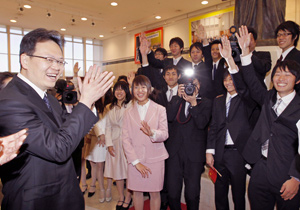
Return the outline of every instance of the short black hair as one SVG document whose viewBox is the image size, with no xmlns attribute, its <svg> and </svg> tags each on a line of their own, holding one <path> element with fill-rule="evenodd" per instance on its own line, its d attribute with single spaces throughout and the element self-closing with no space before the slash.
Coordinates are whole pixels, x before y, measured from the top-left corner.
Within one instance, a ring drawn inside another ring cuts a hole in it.
<svg viewBox="0 0 300 210">
<path fill-rule="evenodd" d="M 176 70 L 178 77 L 180 75 L 180 71 L 179 71 L 177 66 L 173 65 L 169 65 L 167 66 L 163 69 L 163 73 L 162 73 L 164 77 L 165 75 L 168 70 L 172 70 L 172 69 Z"/>
<path fill-rule="evenodd" d="M 255 41 L 257 40 L 257 34 L 256 30 L 252 27 L 246 27 L 248 28 L 248 32 L 252 34 Z"/>
<path fill-rule="evenodd" d="M 117 80 L 117 81 L 124 80 L 128 83 L 127 76 L 123 75 L 120 75 Z"/>
<path fill-rule="evenodd" d="M 222 46 L 222 42 L 220 40 L 217 39 L 213 40 L 210 44 L 211 46 L 215 44 L 221 44 Z"/>
<path fill-rule="evenodd" d="M 276 28 L 275 33 L 275 38 L 276 38 L 278 33 L 280 30 L 284 31 L 288 31 L 292 33 L 292 38 L 293 40 L 296 36 L 296 38 L 294 42 L 294 46 L 298 46 L 297 45 L 299 38 L 299 31 L 300 29 L 298 24 L 292 21 L 286 21 L 282 23 Z"/>
<path fill-rule="evenodd" d="M 196 42 L 192 44 L 189 49 L 189 53 L 191 56 L 191 51 L 194 46 L 195 48 L 202 51 L 203 48 L 201 43 L 200 42 Z"/>
<path fill-rule="evenodd" d="M 229 74 L 231 77 L 231 75 L 228 70 L 224 70 L 223 79 L 224 81 L 226 79 Z"/>
<path fill-rule="evenodd" d="M 14 76 L 12 73 L 8 72 L 1 72 L 0 75 L 0 90 L 1 92 L 2 88 L 3 90 L 6 85 L 4 82 L 6 79 L 11 78 Z"/>
<path fill-rule="evenodd" d="M 271 78 L 271 79 L 273 83 L 273 78 L 278 68 L 284 71 L 286 71 L 286 66 L 290 72 L 296 77 L 296 82 L 300 80 L 300 64 L 293 60 L 285 60 L 283 61 L 278 61 L 272 71 Z"/>
<path fill-rule="evenodd" d="M 52 41 L 56 43 L 60 48 L 63 51 L 64 40 L 61 34 L 57 31 L 53 30 L 48 30 L 43 28 L 39 28 L 32 31 L 31 31 L 24 36 L 21 42 L 20 47 L 19 55 L 25 54 L 29 55 L 33 55 L 33 54 L 35 51 L 36 44 L 40 42 Z"/>
<path fill-rule="evenodd" d="M 184 48 L 184 43 L 182 39 L 178 37 L 175 37 L 171 39 L 169 43 L 169 45 L 170 47 L 173 43 L 177 43 L 180 47 L 180 48 Z M 182 49 L 181 52 L 182 54 Z"/>
<path fill-rule="evenodd" d="M 166 56 L 167 58 L 168 53 L 167 53 L 166 49 L 162 48 L 158 48 L 155 50 L 155 54 L 157 52 L 161 52 L 165 58 Z"/>
<path fill-rule="evenodd" d="M 122 105 L 124 105 L 128 104 L 131 99 L 131 96 L 129 88 L 129 84 L 123 81 L 117 81 L 119 82 L 115 83 L 113 90 L 113 97 L 112 102 L 110 106 L 110 110 L 111 109 L 116 105 L 117 105 L 118 100 L 117 99 L 115 96 L 115 93 L 118 88 L 122 88 L 120 89 L 124 90 L 125 94 L 126 94 L 125 99 L 122 103 Z"/>
<path fill-rule="evenodd" d="M 56 91 L 58 94 L 62 94 L 66 88 L 67 84 L 67 81 L 63 79 L 58 79 L 55 84 L 54 89 L 55 87 Z"/>
</svg>

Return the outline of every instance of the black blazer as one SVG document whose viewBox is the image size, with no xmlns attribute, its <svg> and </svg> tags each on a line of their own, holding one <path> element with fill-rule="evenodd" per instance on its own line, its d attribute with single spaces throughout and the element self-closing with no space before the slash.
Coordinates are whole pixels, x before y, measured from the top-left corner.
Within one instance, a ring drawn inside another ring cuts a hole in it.
<svg viewBox="0 0 300 210">
<path fill-rule="evenodd" d="M 205 155 L 207 132 L 208 124 L 210 120 L 211 116 L 211 108 L 212 104 L 210 100 L 204 98 L 198 101 L 197 99 L 198 105 L 189 110 L 189 114 L 187 118 L 185 116 L 185 106 L 186 102 L 178 96 L 174 96 L 168 105 L 167 112 L 168 121 L 172 123 L 172 131 L 169 135 L 169 139 L 166 144 L 166 148 L 169 154 L 170 158 L 174 156 L 179 150 L 185 150 L 188 157 L 190 161 L 195 162 L 205 162 Z"/>
<path fill-rule="evenodd" d="M 295 48 L 293 48 L 287 55 L 284 60 L 293 60 L 300 64 L 300 58 L 299 60 L 300 56 L 300 51 Z"/>
<path fill-rule="evenodd" d="M 269 138 L 269 144 L 267 166 L 268 171 L 267 176 L 270 183 L 279 188 L 283 185 L 282 184 L 292 176 L 300 179 L 300 173 L 296 168 L 295 160 L 298 155 L 298 131 L 296 125 L 297 122 L 300 118 L 300 96 L 296 94 L 294 98 L 291 102 L 281 114 L 280 116 L 277 116 L 272 108 L 276 102 L 276 97 L 277 91 L 274 89 L 267 91 L 260 83 L 255 75 L 253 64 L 247 66 L 243 66 L 241 70 L 242 72 L 243 78 L 249 89 L 253 99 L 263 107 L 257 123 L 244 149 L 243 153 L 245 158 L 249 163 L 254 164 L 262 157 L 261 150 L 261 145 Z M 241 83 L 240 84 L 238 77 L 234 73 L 233 77 L 236 85 L 240 87 Z"/>
<path fill-rule="evenodd" d="M 62 209 L 73 209 L 80 210 L 84 209 L 84 200 L 80 189 L 78 183 L 71 155 L 78 145 L 80 141 L 98 120 L 88 107 L 80 103 L 75 107 L 70 115 L 66 116 L 58 102 L 53 96 L 49 95 L 48 96 L 52 111 L 51 113 L 39 95 L 29 85 L 16 76 L 13 79 L 0 94 L 0 127 L 1 135 L 4 136 L 14 133 L 24 128 L 28 128 L 28 136 L 25 141 L 20 153 L 15 159 L 0 168 L 1 179 L 3 184 L 2 190 L 4 197 L 2 201 L 2 209 L 9 209 L 13 210 L 17 209 L 28 210 L 41 209 L 45 210 Z"/>
<path fill-rule="evenodd" d="M 151 83 L 152 87 L 153 87 L 158 90 L 161 90 L 165 85 L 166 87 L 166 83 L 164 79 L 162 74 L 161 69 L 155 68 L 149 65 L 146 67 L 142 67 L 138 69 L 137 74 L 138 75 L 143 75 L 148 77 Z"/>
<path fill-rule="evenodd" d="M 212 118 L 211 122 L 208 136 L 207 149 L 215 149 L 215 161 L 221 161 L 223 156 L 227 128 L 234 143 L 241 155 L 247 140 L 252 131 L 249 121 L 250 118 L 256 105 L 254 101 L 252 101 L 248 94 L 237 94 L 231 101 L 227 119 L 226 116 L 226 95 L 221 95 L 217 97 L 214 101 L 212 113 Z"/>
<path fill-rule="evenodd" d="M 205 59 L 205 63 L 210 70 L 210 77 L 212 84 L 214 93 L 214 97 L 215 96 L 222 94 L 226 94 L 227 91 L 226 90 L 223 84 L 223 77 L 226 70 L 227 72 L 227 68 L 224 67 L 226 62 L 224 58 L 221 58 L 218 65 L 216 72 L 216 75 L 214 76 L 214 80 L 212 80 L 212 76 L 213 62 L 211 54 L 211 45 L 209 45 L 205 47 L 204 46 L 202 51 Z"/>
<path fill-rule="evenodd" d="M 209 98 L 210 99 L 214 99 L 216 94 L 213 88 L 212 79 L 211 81 L 212 75 L 211 77 L 212 72 L 211 70 L 206 63 L 202 62 L 198 64 L 194 69 L 195 70 L 199 80 L 200 84 L 200 88 L 199 93 L 201 97 Z"/>
<path fill-rule="evenodd" d="M 155 68 L 163 69 L 168 66 L 171 65 L 173 65 L 173 58 L 167 58 L 162 61 L 158 59 L 157 60 L 154 56 L 154 54 L 152 50 L 147 56 L 149 64 Z M 181 74 L 183 73 L 185 69 L 189 69 L 192 68 L 192 64 L 191 62 L 187 60 L 182 57 L 176 65 L 178 69 Z"/>
<path fill-rule="evenodd" d="M 255 70 L 256 75 L 258 79 L 265 88 L 266 88 L 266 86 L 264 82 L 265 77 L 268 71 L 270 71 L 272 63 L 271 61 L 271 57 L 270 52 L 260 51 L 253 51 L 252 60 L 253 65 Z"/>
</svg>

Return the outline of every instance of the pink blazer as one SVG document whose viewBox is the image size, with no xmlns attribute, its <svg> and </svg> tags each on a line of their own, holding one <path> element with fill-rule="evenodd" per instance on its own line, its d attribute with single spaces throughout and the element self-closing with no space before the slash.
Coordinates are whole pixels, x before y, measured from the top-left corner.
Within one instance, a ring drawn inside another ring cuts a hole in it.
<svg viewBox="0 0 300 210">
<path fill-rule="evenodd" d="M 141 122 L 137 107 L 135 103 L 131 107 L 127 109 L 124 115 L 122 131 L 122 136 L 123 146 L 127 159 L 128 163 L 132 163 L 134 161 L 138 159 L 141 163 L 152 163 L 156 162 L 161 161 L 168 158 L 168 154 L 166 150 L 163 142 L 168 138 L 168 125 L 167 120 L 166 111 L 164 107 L 150 100 L 150 102 L 145 118 L 145 120 L 152 130 L 155 130 L 156 134 L 156 140 L 150 137 L 145 134 L 140 130 L 141 126 Z"/>
</svg>

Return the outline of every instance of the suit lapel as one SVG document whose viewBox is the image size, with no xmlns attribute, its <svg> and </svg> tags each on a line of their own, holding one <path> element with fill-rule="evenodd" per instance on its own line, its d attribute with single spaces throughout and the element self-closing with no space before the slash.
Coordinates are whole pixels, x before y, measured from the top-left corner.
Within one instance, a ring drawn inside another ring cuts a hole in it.
<svg viewBox="0 0 300 210">
<path fill-rule="evenodd" d="M 233 98 L 232 99 L 230 104 L 228 116 L 228 120 L 231 120 L 233 117 L 235 113 L 235 111 L 237 108 L 239 104 L 238 96 L 239 97 L 238 95 Z"/>
<path fill-rule="evenodd" d="M 154 116 L 155 114 L 154 115 L 155 111 L 155 108 L 153 103 L 154 103 L 151 99 L 150 102 L 145 118 L 145 119 L 144 121 L 148 123 L 149 126 L 149 123 Z"/>
<path fill-rule="evenodd" d="M 286 108 L 281 114 L 278 118 L 288 116 L 293 114 L 294 112 L 299 110 L 300 104 L 300 96 L 296 93 L 295 97 L 294 98 Z"/>
</svg>

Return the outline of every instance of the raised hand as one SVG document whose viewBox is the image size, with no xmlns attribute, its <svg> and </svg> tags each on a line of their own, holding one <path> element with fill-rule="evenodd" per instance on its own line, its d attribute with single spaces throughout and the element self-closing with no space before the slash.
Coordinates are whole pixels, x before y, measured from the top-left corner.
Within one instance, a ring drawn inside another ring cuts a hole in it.
<svg viewBox="0 0 300 210">
<path fill-rule="evenodd" d="M 232 58 L 232 49 L 230 43 L 230 42 L 226 36 L 222 36 L 221 39 L 222 44 L 223 45 L 219 44 L 219 49 L 221 56 L 227 60 L 228 59 Z"/>
<path fill-rule="evenodd" d="M 107 91 L 113 84 L 113 80 L 115 79 L 112 72 L 102 72 L 99 66 L 94 65 L 89 68 L 89 70 L 86 75 L 83 82 L 82 82 L 80 78 L 78 76 L 78 83 L 81 94 L 80 102 L 91 108 L 92 104 L 104 95 Z"/>
<path fill-rule="evenodd" d="M 0 165 L 2 165 L 10 161 L 18 155 L 19 149 L 23 143 L 27 136 L 27 129 L 24 129 L 16 133 L 5 137 L 1 137 L 0 140 Z"/>
<path fill-rule="evenodd" d="M 202 24 L 199 24 L 196 30 L 196 35 L 201 41 L 202 39 L 203 45 L 209 44 L 208 43 L 207 36 L 205 28 Z"/>
<path fill-rule="evenodd" d="M 74 77 L 75 75 L 77 78 L 78 74 L 78 73 L 80 69 L 78 62 L 76 62 L 73 68 Z"/>
<path fill-rule="evenodd" d="M 236 36 L 238 40 L 239 45 L 242 50 L 242 56 L 245 56 L 249 54 L 250 52 L 249 45 L 250 47 L 250 35 L 252 34 L 248 33 L 248 31 L 247 26 L 243 26 L 243 24 L 239 29 L 239 33 L 240 34 L 236 33 Z"/>
</svg>

